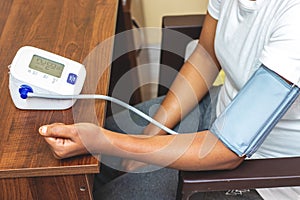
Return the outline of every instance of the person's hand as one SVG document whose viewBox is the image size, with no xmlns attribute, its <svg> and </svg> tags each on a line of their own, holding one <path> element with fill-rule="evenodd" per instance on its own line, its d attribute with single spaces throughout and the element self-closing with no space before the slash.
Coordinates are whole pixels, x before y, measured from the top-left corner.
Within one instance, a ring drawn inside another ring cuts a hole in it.
<svg viewBox="0 0 300 200">
<path fill-rule="evenodd" d="M 93 124 L 85 123 L 75 124 L 71 125 L 59 124 L 55 124 L 47 125 L 40 127 L 39 132 L 44 138 L 49 145 L 54 155 L 57 159 L 61 159 L 83 154 L 94 153 L 99 145 L 101 145 L 101 132 L 99 127 Z"/>
<path fill-rule="evenodd" d="M 122 162 L 122 166 L 124 171 L 131 172 L 143 167 L 146 167 L 148 164 L 149 166 L 149 164 L 142 162 L 137 161 L 128 159 L 124 159 Z"/>
</svg>

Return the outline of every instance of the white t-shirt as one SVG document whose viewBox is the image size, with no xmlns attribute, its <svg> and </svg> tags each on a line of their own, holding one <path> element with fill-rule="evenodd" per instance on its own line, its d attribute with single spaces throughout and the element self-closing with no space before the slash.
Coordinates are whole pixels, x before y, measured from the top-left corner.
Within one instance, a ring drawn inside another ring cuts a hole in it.
<svg viewBox="0 0 300 200">
<path fill-rule="evenodd" d="M 216 55 L 226 75 L 225 82 L 220 92 L 217 107 L 217 115 L 219 115 L 230 102 L 255 71 L 262 63 L 288 80 L 295 83 L 299 84 L 300 72 L 300 0 L 258 0 L 254 1 L 246 0 L 209 0 L 208 12 L 211 16 L 218 20 L 215 42 L 215 49 Z M 273 130 L 252 158 L 262 158 L 277 157 L 300 156 L 300 98 L 298 98 L 294 104 Z M 300 199 L 300 188 L 291 188 L 279 189 L 262 189 L 258 190 L 264 199 Z"/>
</svg>

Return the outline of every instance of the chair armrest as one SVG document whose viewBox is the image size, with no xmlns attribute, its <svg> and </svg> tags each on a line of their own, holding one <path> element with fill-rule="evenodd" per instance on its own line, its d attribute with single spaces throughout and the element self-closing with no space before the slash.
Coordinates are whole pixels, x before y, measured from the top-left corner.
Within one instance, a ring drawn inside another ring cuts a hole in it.
<svg viewBox="0 0 300 200">
<path fill-rule="evenodd" d="M 184 15 L 182 16 L 167 16 L 163 17 L 162 24 L 162 37 L 161 50 L 160 61 L 161 65 L 160 70 L 158 95 L 164 95 L 168 90 L 169 86 L 170 86 L 184 62 L 185 52 L 186 47 L 189 42 L 195 39 L 198 39 L 200 35 L 205 16 L 206 15 Z M 174 69 L 171 73 L 170 70 L 163 66 Z"/>
<path fill-rule="evenodd" d="M 182 196 L 189 196 L 195 192 L 222 191 L 237 189 L 243 189 L 266 188 L 274 187 L 297 186 L 300 182 L 300 157 L 292 157 L 290 158 L 276 158 L 268 159 L 246 160 L 237 168 L 233 170 L 219 171 L 213 171 L 193 172 L 181 171 L 179 177 L 179 186 L 178 191 L 182 191 Z"/>
</svg>

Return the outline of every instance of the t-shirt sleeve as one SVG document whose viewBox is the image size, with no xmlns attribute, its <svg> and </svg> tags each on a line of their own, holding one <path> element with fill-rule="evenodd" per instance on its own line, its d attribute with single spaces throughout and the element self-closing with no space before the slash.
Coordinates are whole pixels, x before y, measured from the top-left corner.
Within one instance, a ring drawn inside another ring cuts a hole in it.
<svg viewBox="0 0 300 200">
<path fill-rule="evenodd" d="M 219 19 L 221 4 L 221 0 L 209 0 L 208 8 L 208 12 L 213 18 L 217 20 Z"/>
<path fill-rule="evenodd" d="M 295 3 L 286 8 L 284 12 L 277 14 L 278 18 L 272 26 L 273 31 L 269 40 L 265 45 L 261 54 L 260 61 L 266 66 L 280 75 L 286 79 L 299 86 L 300 74 L 300 28 L 299 24 L 300 14 L 300 3 Z"/>
</svg>

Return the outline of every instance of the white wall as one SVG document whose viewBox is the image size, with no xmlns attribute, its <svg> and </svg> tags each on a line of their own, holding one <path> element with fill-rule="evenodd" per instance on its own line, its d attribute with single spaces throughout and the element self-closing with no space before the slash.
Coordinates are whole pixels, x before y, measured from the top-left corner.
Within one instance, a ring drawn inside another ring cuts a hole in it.
<svg viewBox="0 0 300 200">
<path fill-rule="evenodd" d="M 208 2 L 208 0 L 132 0 L 132 15 L 138 22 L 142 27 L 161 27 L 162 17 L 166 15 L 194 14 L 201 14 L 206 13 Z M 151 44 L 160 42 L 160 35 L 155 34 L 147 37 L 147 41 Z"/>
</svg>

